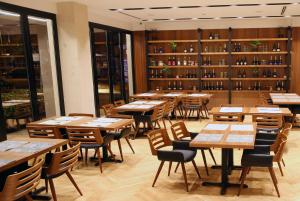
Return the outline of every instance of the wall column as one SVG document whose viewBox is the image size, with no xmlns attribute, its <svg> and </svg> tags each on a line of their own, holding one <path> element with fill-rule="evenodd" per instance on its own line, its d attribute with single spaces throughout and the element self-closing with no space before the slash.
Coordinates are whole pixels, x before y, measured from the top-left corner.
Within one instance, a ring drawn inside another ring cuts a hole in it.
<svg viewBox="0 0 300 201">
<path fill-rule="evenodd" d="M 91 113 L 95 114 L 95 108 L 93 86 L 93 82 L 91 58 L 90 44 L 87 6 L 73 2 L 62 2 L 57 4 L 57 20 L 60 51 L 61 64 L 63 85 L 65 106 L 66 114 L 73 112 Z"/>
</svg>

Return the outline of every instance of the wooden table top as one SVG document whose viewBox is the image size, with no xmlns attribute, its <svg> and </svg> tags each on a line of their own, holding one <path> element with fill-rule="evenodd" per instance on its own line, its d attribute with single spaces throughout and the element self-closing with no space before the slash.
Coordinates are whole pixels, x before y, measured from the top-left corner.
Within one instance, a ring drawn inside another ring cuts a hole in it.
<svg viewBox="0 0 300 201">
<path fill-rule="evenodd" d="M 167 103 L 167 101 L 159 100 L 138 100 L 118 107 L 112 108 L 117 112 L 147 112 L 152 110 L 156 107 L 163 104 Z"/>
<path fill-rule="evenodd" d="M 289 108 L 278 108 L 278 112 L 277 109 L 269 109 L 273 107 L 232 107 L 237 109 L 240 108 L 242 109 L 242 112 L 240 112 L 236 110 L 235 112 L 227 110 L 227 109 L 229 107 L 223 107 L 224 111 L 220 111 L 222 107 L 214 107 L 208 112 L 213 115 L 218 114 L 216 115 L 227 114 L 234 114 L 241 113 L 245 115 L 254 115 L 263 114 L 267 115 L 270 114 L 281 114 L 285 116 L 291 116 L 293 115 L 290 110 Z M 226 110 L 228 111 L 227 113 Z"/>
<path fill-rule="evenodd" d="M 228 148 L 234 148 L 249 149 L 253 149 L 254 147 L 256 135 L 256 123 L 252 123 L 230 122 L 211 122 L 206 124 L 206 125 L 194 139 L 190 143 L 190 147 L 205 147 Z"/>
<path fill-rule="evenodd" d="M 4 171 L 8 169 L 19 165 L 37 157 L 50 151 L 60 147 L 67 144 L 68 141 L 63 139 L 47 139 L 35 138 L 31 138 L 29 139 L 17 139 L 0 142 L 0 172 Z"/>
<path fill-rule="evenodd" d="M 55 120 L 59 119 L 60 118 L 72 119 L 72 118 L 61 116 L 63 117 L 55 117 L 44 119 L 42 120 L 29 123 L 28 125 L 37 125 L 56 126 L 61 128 L 72 127 L 93 127 L 98 128 L 101 130 L 116 130 L 125 126 L 132 124 L 133 120 L 132 119 L 108 118 L 103 118 L 105 117 L 100 118 L 86 117 L 81 117 L 76 119 L 76 117 L 72 120 L 63 122 L 57 121 L 57 125 Z"/>
<path fill-rule="evenodd" d="M 294 93 L 270 93 L 270 96 L 272 100 L 273 104 L 282 105 L 300 105 L 300 96 L 298 94 Z"/>
</svg>

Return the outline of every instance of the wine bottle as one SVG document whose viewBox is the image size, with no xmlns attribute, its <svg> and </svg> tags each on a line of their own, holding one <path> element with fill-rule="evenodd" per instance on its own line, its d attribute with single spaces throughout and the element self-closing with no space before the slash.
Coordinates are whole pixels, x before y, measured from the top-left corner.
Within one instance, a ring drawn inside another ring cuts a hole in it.
<svg viewBox="0 0 300 201">
<path fill-rule="evenodd" d="M 169 56 L 168 59 L 167 65 L 170 66 L 172 65 L 171 58 Z"/>
<path fill-rule="evenodd" d="M 177 66 L 181 66 L 181 62 L 179 57 L 177 60 Z"/>
<path fill-rule="evenodd" d="M 210 56 L 208 58 L 208 65 L 212 65 L 212 62 Z"/>
<path fill-rule="evenodd" d="M 284 90 L 285 86 L 284 88 L 284 81 L 282 81 L 281 84 L 281 90 Z"/>
<path fill-rule="evenodd" d="M 203 59 L 203 65 L 207 65 L 207 61 L 205 56 Z"/>
<path fill-rule="evenodd" d="M 186 47 L 184 49 L 184 53 L 187 53 L 188 51 Z"/>
<path fill-rule="evenodd" d="M 238 45 L 237 52 L 241 52 L 241 44 L 239 42 Z"/>
<path fill-rule="evenodd" d="M 155 73 L 155 78 L 156 78 L 160 77 L 158 75 L 158 70 L 156 70 Z"/>
<path fill-rule="evenodd" d="M 282 65 L 283 64 L 282 57 L 281 55 L 279 58 L 279 65 Z"/>
<path fill-rule="evenodd" d="M 273 46 L 272 51 L 274 51 L 272 52 L 277 51 L 276 43 L 274 43 Z"/>
<path fill-rule="evenodd" d="M 240 78 L 242 77 L 240 70 L 238 70 L 238 75 L 237 73 L 239 79 Z"/>
<path fill-rule="evenodd" d="M 169 90 L 173 89 L 171 87 L 171 82 L 169 80 L 168 85 L 168 90 Z"/>
<path fill-rule="evenodd" d="M 279 81 L 276 82 L 277 87 L 276 88 L 278 92 L 279 90 L 280 92 L 281 88 Z"/>
<path fill-rule="evenodd" d="M 223 90 L 224 89 L 222 80 L 221 83 L 220 91 L 221 90 Z"/>
<path fill-rule="evenodd" d="M 190 46 L 189 52 L 192 53 L 194 52 L 194 49 L 192 43 Z"/>
<path fill-rule="evenodd" d="M 219 82 L 217 80 L 216 90 L 219 90 Z"/>
<path fill-rule="evenodd" d="M 154 78 L 154 70 L 152 68 L 151 73 L 151 78 Z"/>
<path fill-rule="evenodd" d="M 258 90 L 261 90 L 261 82 L 258 82 Z"/>
<path fill-rule="evenodd" d="M 223 52 L 227 52 L 227 45 L 228 44 L 224 43 L 223 50 Z"/>
<path fill-rule="evenodd" d="M 212 40 L 213 38 L 213 34 L 211 32 L 209 35 L 209 39 Z"/>
<path fill-rule="evenodd" d="M 247 60 L 245 56 L 244 59 L 243 64 L 246 65 L 247 65 Z"/>
<path fill-rule="evenodd" d="M 243 78 L 246 78 L 246 72 L 247 71 L 243 70 Z"/>
<path fill-rule="evenodd" d="M 236 61 L 236 65 L 240 65 L 240 62 L 239 57 Z"/>
<path fill-rule="evenodd" d="M 182 87 L 182 82 L 180 80 L 179 85 L 179 90 L 180 90 L 184 89 Z"/>
<path fill-rule="evenodd" d="M 277 78 L 277 72 L 275 68 L 273 71 L 273 78 Z"/>
<path fill-rule="evenodd" d="M 215 78 L 216 78 L 216 74 L 213 68 L 212 77 Z"/>
<path fill-rule="evenodd" d="M 173 57 L 172 62 L 172 66 L 176 66 L 176 61 L 175 57 Z"/>
<path fill-rule="evenodd" d="M 207 78 L 208 76 L 205 68 L 204 73 L 204 78 Z"/>
<path fill-rule="evenodd" d="M 160 70 L 159 77 L 162 78 L 163 78 L 163 72 L 164 71 Z"/>
<path fill-rule="evenodd" d="M 187 62 L 186 57 L 184 57 L 183 64 L 185 66 L 187 66 Z"/>
<path fill-rule="evenodd" d="M 173 83 L 173 90 L 176 90 L 177 88 L 175 80 Z"/>
<path fill-rule="evenodd" d="M 276 51 L 279 52 L 281 51 L 280 47 L 280 43 L 278 41 Z"/>
<path fill-rule="evenodd" d="M 266 78 L 267 77 L 267 73 L 266 70 L 263 70 L 263 77 Z"/>
<path fill-rule="evenodd" d="M 236 90 L 239 90 L 239 84 L 240 83 L 236 82 Z"/>
</svg>

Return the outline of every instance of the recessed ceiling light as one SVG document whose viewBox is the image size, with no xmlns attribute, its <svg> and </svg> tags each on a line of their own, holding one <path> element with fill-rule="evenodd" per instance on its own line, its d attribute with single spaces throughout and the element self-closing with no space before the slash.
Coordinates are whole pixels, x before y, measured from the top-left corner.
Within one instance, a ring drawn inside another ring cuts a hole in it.
<svg viewBox="0 0 300 201">
<path fill-rule="evenodd" d="M 122 11 L 124 9 L 117 9 L 117 11 Z"/>
<path fill-rule="evenodd" d="M 261 18 L 266 18 L 266 16 L 261 16 Z"/>
<path fill-rule="evenodd" d="M 216 20 L 220 19 L 220 17 L 216 17 L 213 19 L 218 19 Z"/>
<path fill-rule="evenodd" d="M 176 19 L 170 19 L 168 20 L 174 21 Z"/>
<path fill-rule="evenodd" d="M 199 18 L 192 18 L 192 20 L 197 20 Z"/>
<path fill-rule="evenodd" d="M 286 15 L 288 16 L 283 16 L 287 18 L 292 17 L 288 15 Z"/>
<path fill-rule="evenodd" d="M 236 18 L 241 19 L 244 18 L 240 16 Z"/>
</svg>

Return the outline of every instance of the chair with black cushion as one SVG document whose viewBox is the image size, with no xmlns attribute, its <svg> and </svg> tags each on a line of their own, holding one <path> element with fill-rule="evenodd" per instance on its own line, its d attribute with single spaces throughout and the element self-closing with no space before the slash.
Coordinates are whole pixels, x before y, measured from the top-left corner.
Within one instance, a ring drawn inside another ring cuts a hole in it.
<svg viewBox="0 0 300 201">
<path fill-rule="evenodd" d="M 189 146 L 189 142 L 179 141 L 175 141 L 171 142 L 166 129 L 157 129 L 159 130 L 154 130 L 148 133 L 147 135 L 152 155 L 157 156 L 158 158 L 161 162 L 152 185 L 153 188 L 155 184 L 160 173 L 165 162 L 169 162 L 169 168 L 168 175 L 170 175 L 171 165 L 172 167 L 172 162 L 179 163 L 181 164 L 187 192 L 189 191 L 188 186 L 187 178 L 186 174 L 185 163 L 190 162 L 192 162 L 193 165 L 199 178 L 200 179 L 201 179 L 200 174 L 198 170 L 195 162 L 194 159 L 197 153 L 196 149 L 190 148 Z M 165 150 L 164 148 L 170 146 L 172 146 L 172 150 Z"/>
<path fill-rule="evenodd" d="M 199 134 L 197 133 L 189 132 L 186 127 L 183 121 L 181 121 L 176 123 L 171 126 L 171 130 L 173 135 L 174 140 L 180 141 L 181 140 L 187 141 L 189 142 Z M 216 161 L 211 149 L 209 148 L 196 148 L 201 150 L 201 152 L 205 167 L 207 175 L 209 175 L 208 169 L 205 152 L 203 151 L 208 150 L 213 160 L 215 165 L 217 165 L 216 162 Z M 175 173 L 177 169 L 179 165 L 179 163 L 176 167 L 175 171 Z"/>
<path fill-rule="evenodd" d="M 125 101 L 122 99 L 114 101 L 114 105 L 117 107 L 121 106 L 125 104 Z"/>
<path fill-rule="evenodd" d="M 25 198 L 29 201 L 32 200 L 30 193 L 38 186 L 41 176 L 42 166 L 44 162 L 44 160 L 39 160 L 32 166 L 22 171 L 13 173 L 6 178 L 3 189 L 0 193 L 0 201 L 9 201 L 20 200 L 21 198 Z"/>
<path fill-rule="evenodd" d="M 54 185 L 53 179 L 54 179 L 61 176 L 61 175 L 66 174 L 70 180 L 81 196 L 82 196 L 82 193 L 71 174 L 70 175 L 70 171 L 73 167 L 78 161 L 78 156 L 79 154 L 80 142 L 72 147 L 66 150 L 58 152 L 52 153 L 47 154 L 45 164 L 42 170 L 42 176 L 41 174 L 42 179 L 45 179 L 46 187 L 46 192 L 48 192 L 48 183 L 49 181 L 52 196 L 54 201 L 57 201 L 57 198 Z"/>
<path fill-rule="evenodd" d="M 109 146 L 109 143 L 114 139 L 114 135 L 110 134 L 108 134 L 103 138 L 100 133 L 99 129 L 95 128 L 69 128 L 71 127 L 67 128 L 67 132 L 69 140 L 71 146 L 76 145 L 80 142 L 80 149 L 85 149 L 85 162 L 87 165 L 88 155 L 88 149 L 92 149 L 96 150 L 97 155 L 101 174 L 102 172 L 102 166 L 101 159 L 100 148 L 104 146 Z"/>
<path fill-rule="evenodd" d="M 131 128 L 122 128 L 124 129 L 120 129 L 122 130 L 114 133 L 110 133 L 114 135 L 114 140 L 117 140 L 120 153 L 121 159 L 122 162 L 124 160 L 123 155 L 122 147 L 121 143 L 121 139 L 124 138 L 129 146 L 133 153 L 134 155 L 135 153 L 135 152 L 130 142 L 129 137 L 129 136 L 133 134 L 132 133 Z"/>
<path fill-rule="evenodd" d="M 241 183 L 238 195 L 239 196 L 242 189 L 243 188 L 246 177 L 252 167 L 263 167 L 268 168 L 269 171 L 274 185 L 277 193 L 278 197 L 280 197 L 280 195 L 277 184 L 278 184 L 278 181 L 275 174 L 273 167 L 273 162 L 278 162 L 276 161 L 281 160 L 284 147 L 286 144 L 286 139 L 283 139 L 280 144 L 279 147 L 279 151 L 273 155 L 270 154 L 270 146 L 258 145 L 252 150 L 244 150 L 242 157 L 241 164 L 243 168 L 242 170 L 241 177 Z"/>
<path fill-rule="evenodd" d="M 262 138 L 266 138 L 266 137 L 275 139 L 278 133 L 281 129 L 283 125 L 283 116 L 280 114 L 267 114 L 269 115 L 263 114 L 258 114 L 256 115 L 252 115 L 252 122 L 257 123 L 257 135 L 256 137 L 257 139 Z"/>
</svg>

